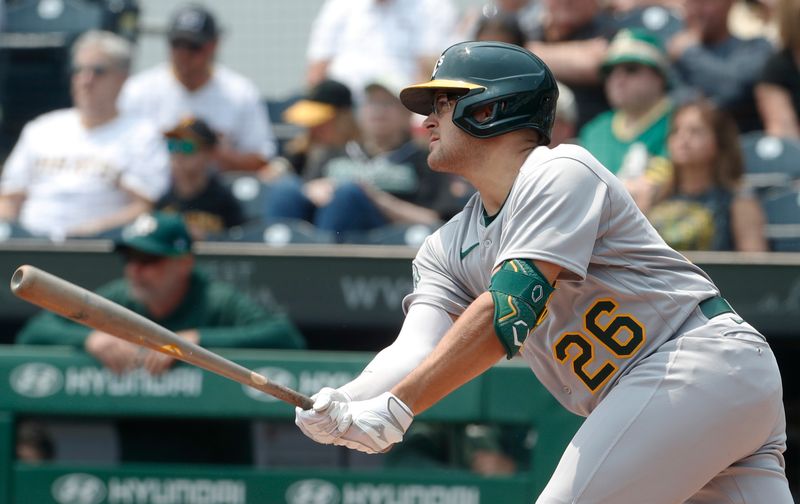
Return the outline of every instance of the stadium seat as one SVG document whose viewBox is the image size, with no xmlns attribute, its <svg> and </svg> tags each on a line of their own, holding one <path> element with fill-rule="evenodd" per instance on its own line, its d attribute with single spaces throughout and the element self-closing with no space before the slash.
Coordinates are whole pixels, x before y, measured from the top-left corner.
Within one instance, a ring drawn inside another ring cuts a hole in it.
<svg viewBox="0 0 800 504">
<path fill-rule="evenodd" d="M 283 114 L 286 109 L 297 101 L 303 97 L 300 95 L 293 95 L 284 99 L 268 99 L 263 102 L 265 107 L 278 143 L 278 151 L 279 155 L 284 155 L 284 147 L 286 143 L 299 135 L 302 131 L 301 127 L 284 122 Z"/>
<path fill-rule="evenodd" d="M 763 131 L 744 133 L 740 139 L 745 168 L 745 183 L 756 191 L 759 197 L 763 199 L 775 191 L 782 192 L 795 180 L 800 180 L 800 142 L 793 140 L 766 135 Z"/>
<path fill-rule="evenodd" d="M 334 237 L 332 233 L 319 230 L 311 224 L 305 221 L 292 219 L 279 219 L 263 220 L 259 219 L 231 229 L 226 237 L 228 241 L 259 243 L 264 243 L 274 246 L 282 246 L 290 244 L 329 244 L 334 243 Z"/>
<path fill-rule="evenodd" d="M 267 185 L 257 177 L 251 173 L 245 172 L 221 172 L 220 177 L 222 184 L 230 190 L 233 195 L 239 202 L 243 210 L 244 216 L 247 221 L 257 220 L 263 215 L 268 189 Z"/>
<path fill-rule="evenodd" d="M 364 232 L 346 232 L 342 239 L 343 243 L 358 244 L 387 245 L 405 245 L 419 248 L 426 238 L 439 227 L 419 224 L 393 224 L 376 229 Z"/>
<path fill-rule="evenodd" d="M 762 200 L 762 204 L 767 218 L 765 233 L 770 243 L 771 251 L 800 252 L 800 189 L 786 190 L 779 194 L 775 194 Z"/>
</svg>

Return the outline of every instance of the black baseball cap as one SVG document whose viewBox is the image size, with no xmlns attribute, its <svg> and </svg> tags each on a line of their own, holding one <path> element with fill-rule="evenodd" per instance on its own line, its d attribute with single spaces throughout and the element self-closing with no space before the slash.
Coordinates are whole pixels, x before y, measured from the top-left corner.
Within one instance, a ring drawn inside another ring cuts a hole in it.
<svg viewBox="0 0 800 504">
<path fill-rule="evenodd" d="M 202 6 L 196 5 L 188 5 L 175 12 L 172 19 L 168 33 L 169 42 L 180 41 L 188 41 L 188 42 L 201 45 L 217 38 L 219 34 L 218 26 L 215 18 L 212 13 Z"/>
<path fill-rule="evenodd" d="M 352 93 L 346 85 L 334 80 L 326 79 L 311 89 L 307 96 L 290 106 L 283 114 L 284 119 L 289 123 L 304 127 L 312 127 L 323 123 L 334 117 L 338 109 L 351 109 L 353 105 Z"/>
<path fill-rule="evenodd" d="M 202 147 L 209 148 L 216 146 L 218 140 L 217 135 L 206 122 L 201 119 L 191 117 L 183 120 L 175 127 L 164 134 L 165 138 L 170 139 L 190 140 L 196 142 Z"/>
</svg>

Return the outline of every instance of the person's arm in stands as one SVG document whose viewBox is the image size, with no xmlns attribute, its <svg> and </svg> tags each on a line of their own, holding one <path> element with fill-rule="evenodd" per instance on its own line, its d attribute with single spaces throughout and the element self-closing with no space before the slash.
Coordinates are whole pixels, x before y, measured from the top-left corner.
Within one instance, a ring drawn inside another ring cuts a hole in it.
<svg viewBox="0 0 800 504">
<path fill-rule="evenodd" d="M 387 192 L 375 188 L 367 184 L 363 184 L 363 188 L 370 199 L 387 219 L 395 223 L 433 225 L 441 222 L 440 216 L 432 209 L 417 205 L 399 198 Z"/>
<path fill-rule="evenodd" d="M 12 222 L 17 220 L 22 205 L 26 196 L 24 192 L 18 192 L 16 193 L 12 193 L 0 195 L 0 221 Z"/>
<path fill-rule="evenodd" d="M 765 214 L 755 197 L 748 195 L 737 195 L 731 203 L 731 225 L 735 250 L 745 252 L 761 252 L 769 250 L 765 234 Z"/>
<path fill-rule="evenodd" d="M 600 68 L 607 52 L 608 42 L 605 38 L 594 38 L 587 40 L 551 43 L 534 41 L 528 43 L 526 47 L 537 55 L 547 64 L 558 79 L 569 85 L 588 85 L 600 83 Z"/>
<path fill-rule="evenodd" d="M 153 202 L 146 198 L 131 191 L 127 191 L 130 198 L 130 202 L 113 213 L 103 216 L 68 231 L 68 236 L 92 236 L 108 230 L 116 228 L 126 224 L 134 220 L 138 216 L 151 210 L 153 206 Z"/>
<path fill-rule="evenodd" d="M 764 124 L 764 129 L 768 134 L 779 137 L 800 139 L 800 126 L 797 115 L 793 107 L 790 94 L 782 87 L 767 83 L 760 83 L 755 88 L 755 92 L 759 113 Z"/>
</svg>

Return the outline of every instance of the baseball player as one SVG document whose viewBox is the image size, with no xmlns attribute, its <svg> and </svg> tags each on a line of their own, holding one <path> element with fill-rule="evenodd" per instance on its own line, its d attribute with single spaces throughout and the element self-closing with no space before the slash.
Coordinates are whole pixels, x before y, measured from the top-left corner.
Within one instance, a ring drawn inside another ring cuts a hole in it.
<svg viewBox="0 0 800 504">
<path fill-rule="evenodd" d="M 401 440 L 415 416 L 493 365 L 500 357 L 525 359 L 540 381 L 569 411 L 588 417 L 571 442 L 537 503 L 792 503 L 784 470 L 785 424 L 779 370 L 766 339 L 734 312 L 705 273 L 663 243 L 616 177 L 580 146 L 564 145 L 548 150 L 558 90 L 551 72 L 540 59 L 524 49 L 496 42 L 466 42 L 449 47 L 440 57 L 430 81 L 405 88 L 399 96 L 408 109 L 428 116 L 424 123 L 430 134 L 429 164 L 433 169 L 462 175 L 479 190 L 462 212 L 428 238 L 413 261 L 414 291 L 403 300 L 406 317 L 396 342 L 379 353 L 358 378 L 336 390 L 325 388 L 316 395 L 313 410 L 296 412 L 296 423 L 310 438 L 371 453 L 383 452 Z"/>
</svg>

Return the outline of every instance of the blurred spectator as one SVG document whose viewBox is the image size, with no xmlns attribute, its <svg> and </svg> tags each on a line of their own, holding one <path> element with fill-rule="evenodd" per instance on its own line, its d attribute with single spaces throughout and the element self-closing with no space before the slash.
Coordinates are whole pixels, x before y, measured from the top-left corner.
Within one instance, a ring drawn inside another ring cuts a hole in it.
<svg viewBox="0 0 800 504">
<path fill-rule="evenodd" d="M 354 115 L 352 94 L 347 86 L 334 80 L 325 79 L 311 89 L 308 95 L 288 108 L 284 114 L 284 121 L 307 129 L 305 133 L 290 141 L 285 147 L 285 158 L 296 173 L 302 176 L 309 172 L 318 172 L 320 162 L 328 159 L 335 153 L 340 155 L 346 144 L 359 138 L 358 126 Z"/>
<path fill-rule="evenodd" d="M 520 27 L 517 16 L 512 13 L 500 12 L 492 16 L 485 16 L 481 17 L 478 23 L 474 39 L 480 41 L 499 41 L 524 47 L 526 42 L 526 37 L 523 33 Z"/>
<path fill-rule="evenodd" d="M 327 77 L 344 83 L 354 92 L 356 102 L 360 103 L 365 85 L 374 79 L 387 75 L 396 75 L 403 85 L 429 77 L 431 69 L 442 51 L 448 46 L 455 25 L 456 11 L 450 0 L 326 0 L 312 25 L 307 56 L 309 63 L 307 76 L 309 84 L 313 86 Z"/>
<path fill-rule="evenodd" d="M 170 189 L 156 204 L 156 208 L 163 211 L 181 214 L 194 240 L 201 240 L 214 235 L 218 235 L 231 227 L 243 224 L 245 220 L 239 202 L 228 189 L 221 183 L 212 163 L 212 152 L 217 142 L 217 136 L 204 121 L 197 119 L 187 119 L 165 134 L 170 155 L 172 174 L 172 183 Z"/>
<path fill-rule="evenodd" d="M 305 348 L 304 338 L 286 316 L 259 306 L 234 286 L 210 280 L 196 268 L 191 248 L 192 240 L 181 218 L 174 214 L 155 213 L 141 216 L 124 231 L 115 248 L 125 261 L 124 277 L 98 289 L 98 294 L 151 319 L 191 342 L 214 348 Z M 249 422 L 198 422 L 136 419 L 118 422 L 122 459 L 126 461 L 168 462 L 245 463 L 250 461 Z M 113 373 L 135 372 L 138 367 L 153 375 L 162 374 L 172 366 L 174 359 L 167 355 L 140 347 L 106 333 L 90 329 L 49 312 L 43 312 L 30 319 L 17 336 L 18 344 L 60 344 L 83 348 Z M 196 443 L 199 435 L 204 443 Z"/>
<path fill-rule="evenodd" d="M 679 250 L 715 250 L 766 251 L 767 247 L 764 231 L 764 214 L 757 200 L 743 189 L 741 182 L 743 167 L 737 129 L 732 119 L 706 100 L 683 104 L 674 113 L 668 141 L 669 153 L 674 167 L 674 176 L 671 187 L 667 188 L 668 199 L 655 205 L 648 214 L 648 218 L 669 245 Z"/>
<path fill-rule="evenodd" d="M 774 45 L 778 45 L 780 41 L 777 5 L 780 0 L 735 0 L 730 12 L 728 22 L 730 31 L 734 36 L 745 39 L 760 37 L 766 38 Z"/>
<path fill-rule="evenodd" d="M 605 7 L 610 10 L 618 13 L 621 12 L 626 12 L 645 7 L 654 6 L 662 6 L 674 10 L 679 11 L 682 9 L 685 0 L 605 0 Z"/>
<path fill-rule="evenodd" d="M 712 100 L 717 106 L 730 113 L 734 118 L 740 131 L 744 132 L 761 129 L 761 124 L 755 105 L 753 89 L 772 50 L 771 44 L 764 38 L 744 40 L 731 35 L 728 28 L 728 17 L 734 0 L 685 0 L 685 18 L 686 28 L 671 38 L 668 44 L 668 52 L 679 80 L 694 92 Z"/>
<path fill-rule="evenodd" d="M 513 19 L 514 30 L 519 32 L 519 38 L 526 40 L 536 32 L 543 11 L 540 0 L 496 0 L 475 7 L 466 9 L 457 26 L 452 38 L 453 43 L 469 40 L 498 40 L 521 45 L 516 42 L 503 39 L 496 39 L 485 36 L 481 38 L 479 34 L 487 24 L 497 26 L 496 22 L 500 20 L 500 25 L 509 25 L 509 20 Z M 502 31 L 507 31 L 503 26 Z"/>
<path fill-rule="evenodd" d="M 53 441 L 43 425 L 35 421 L 28 420 L 19 422 L 16 428 L 16 460 L 27 463 L 40 463 L 54 459 L 55 451 Z"/>
<path fill-rule="evenodd" d="M 606 79 L 605 83 L 606 95 L 613 110 L 601 114 L 584 126 L 580 132 L 580 142 L 611 171 L 624 181 L 640 208 L 645 211 L 649 208 L 653 195 L 653 187 L 669 176 L 669 169 L 666 161 L 669 121 L 673 106 L 667 95 L 669 63 L 665 50 L 658 39 L 643 29 L 627 29 L 618 33 L 612 42 L 602 69 Z"/>
<path fill-rule="evenodd" d="M 559 81 L 558 84 L 559 95 L 557 100 L 555 120 L 552 128 L 550 148 L 555 147 L 563 143 L 578 143 L 576 138 L 577 132 L 576 124 L 578 112 L 574 94 L 570 88 Z"/>
<path fill-rule="evenodd" d="M 47 113 L 28 123 L 7 160 L 0 179 L 0 219 L 15 220 L 28 232 L 58 240 L 71 236 L 91 236 L 125 224 L 150 209 L 154 201 L 163 194 L 168 184 L 168 164 L 166 148 L 158 132 L 148 124 L 119 112 L 116 105 L 117 97 L 128 74 L 133 49 L 127 40 L 110 32 L 90 31 L 80 36 L 73 46 L 71 90 L 75 107 Z"/>
<path fill-rule="evenodd" d="M 602 86 L 600 68 L 605 58 L 609 40 L 615 35 L 617 28 L 614 18 L 602 11 L 599 0 L 542 0 L 544 9 L 539 25 L 530 37 L 526 47 L 543 59 L 552 70 L 557 79 L 570 87 L 575 95 L 578 111 L 578 128 L 600 113 L 608 109 Z"/>
<path fill-rule="evenodd" d="M 220 140 L 213 151 L 213 160 L 221 170 L 259 171 L 276 153 L 275 138 L 259 91 L 249 79 L 216 62 L 220 33 L 215 17 L 203 7 L 190 5 L 180 9 L 174 14 L 169 30 L 170 60 L 132 77 L 124 88 L 119 102 L 123 110 L 134 112 L 155 122 L 162 132 L 172 129 L 187 117 L 196 117 L 205 120 L 220 136 Z"/>
<path fill-rule="evenodd" d="M 800 139 L 800 0 L 779 0 L 777 11 L 780 27 L 781 49 L 769 57 L 760 80 L 756 87 L 755 93 L 760 114 L 764 124 L 764 129 L 768 134 L 781 137 Z"/>
<path fill-rule="evenodd" d="M 393 223 L 434 225 L 461 209 L 448 192 L 451 187 L 449 177 L 430 170 L 427 164 L 427 152 L 411 140 L 410 113 L 398 100 L 399 84 L 375 81 L 366 87 L 364 103 L 358 114 L 363 137 L 360 142 L 348 142 L 342 155 L 335 156 L 320 164 L 318 170 L 305 173 L 306 182 L 302 185 L 298 179 L 287 179 L 275 184 L 268 199 L 267 217 L 307 219 L 321 229 L 341 233 L 347 231 L 367 231 Z"/>
</svg>

